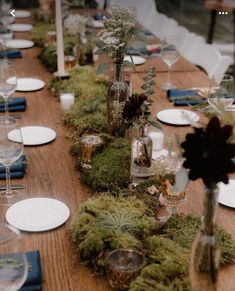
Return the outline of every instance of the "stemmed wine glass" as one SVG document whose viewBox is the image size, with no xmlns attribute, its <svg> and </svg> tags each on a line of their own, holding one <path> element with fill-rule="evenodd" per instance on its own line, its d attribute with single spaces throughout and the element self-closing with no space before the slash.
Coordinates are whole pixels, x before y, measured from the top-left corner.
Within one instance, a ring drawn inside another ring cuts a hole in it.
<svg viewBox="0 0 235 291">
<path fill-rule="evenodd" d="M 2 43 L 5 47 L 5 38 L 9 37 L 8 29 L 8 25 L 14 22 L 14 18 L 10 13 L 10 9 L 12 6 L 12 0 L 0 0 L 0 13 L 1 15 L 0 20 L 2 23 L 4 28 L 4 32 L 2 38 Z"/>
<path fill-rule="evenodd" d="M 234 80 L 233 76 L 225 74 L 216 74 L 211 77 L 211 80 L 208 95 L 208 102 L 211 108 L 216 111 L 220 112 L 227 109 L 227 108 L 233 104 L 234 100 L 235 93 L 234 90 Z"/>
<path fill-rule="evenodd" d="M 4 100 L 5 104 L 5 115 L 7 118 L 8 114 L 8 99 L 10 94 L 14 92 L 17 86 L 17 79 L 15 69 L 15 67 L 13 63 L 6 59 L 2 59 L 4 60 L 0 61 L 0 97 L 1 95 Z"/>
<path fill-rule="evenodd" d="M 166 63 L 168 67 L 168 71 L 167 82 L 160 87 L 164 90 L 172 89 L 176 87 L 171 83 L 171 70 L 173 65 L 177 62 L 180 57 L 180 54 L 177 48 L 179 44 L 179 41 L 177 37 L 173 35 L 170 35 L 165 37 L 164 43 L 162 46 L 161 52 L 161 56 L 162 60 Z"/>
<path fill-rule="evenodd" d="M 5 291 L 15 291 L 19 289 L 23 284 L 26 279 L 27 275 L 28 269 L 26 254 L 22 251 L 22 247 L 21 238 L 19 230 L 18 230 L 7 224 L 0 224 L 0 290 Z"/>
<path fill-rule="evenodd" d="M 22 155 L 23 151 L 23 140 L 20 128 L 16 119 L 9 117 L 0 117 L 0 163 L 4 165 L 6 169 L 6 191 L 2 191 L 0 197 L 0 205 L 6 206 L 10 206 L 15 202 L 20 200 L 21 198 L 20 194 L 15 192 L 11 189 L 10 170 L 10 166 Z"/>
</svg>

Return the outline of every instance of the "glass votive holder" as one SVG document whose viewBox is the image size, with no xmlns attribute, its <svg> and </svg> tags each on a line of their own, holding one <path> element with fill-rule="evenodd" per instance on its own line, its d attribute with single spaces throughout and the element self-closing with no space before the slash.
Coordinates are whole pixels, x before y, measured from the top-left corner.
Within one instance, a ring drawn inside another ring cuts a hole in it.
<svg viewBox="0 0 235 291">
<path fill-rule="evenodd" d="M 77 61 L 75 56 L 71 55 L 66 55 L 65 57 L 64 55 L 64 60 L 65 70 L 72 68 L 75 66 Z"/>
<path fill-rule="evenodd" d="M 69 111 L 74 103 L 75 99 L 75 95 L 74 92 L 70 92 L 62 91 L 60 93 L 60 102 L 62 111 L 67 112 L 65 111 Z"/>
<path fill-rule="evenodd" d="M 113 251 L 109 254 L 106 261 L 106 265 L 109 284 L 112 288 L 121 289 L 128 289 L 131 282 L 140 272 L 145 265 L 146 261 L 144 254 L 138 251 L 129 249 L 124 249 L 120 248 Z"/>
<path fill-rule="evenodd" d="M 103 142 L 102 138 L 98 137 L 100 136 L 92 135 L 85 135 L 81 137 L 79 141 L 80 147 L 80 155 L 79 159 L 80 165 L 81 167 L 89 169 L 93 166 L 91 166 L 91 161 L 92 155 L 94 152 L 97 146 L 101 145 Z"/>
</svg>

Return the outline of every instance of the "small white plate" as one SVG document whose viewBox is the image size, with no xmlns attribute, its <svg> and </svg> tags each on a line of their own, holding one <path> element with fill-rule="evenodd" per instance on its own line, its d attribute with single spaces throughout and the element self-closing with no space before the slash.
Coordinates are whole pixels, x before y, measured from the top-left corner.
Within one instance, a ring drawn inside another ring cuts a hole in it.
<svg viewBox="0 0 235 291">
<path fill-rule="evenodd" d="M 21 127 L 21 131 L 24 145 L 29 146 L 40 145 L 48 143 L 52 141 L 56 138 L 56 132 L 53 130 L 49 128 L 40 126 L 28 126 L 26 127 Z M 16 130 L 9 131 L 8 138 L 13 141 L 18 142 L 19 142 L 18 137 L 18 133 L 16 136 Z"/>
<path fill-rule="evenodd" d="M 163 110 L 157 113 L 157 118 L 162 122 L 174 125 L 189 125 L 191 124 L 187 118 L 184 116 L 188 116 L 193 122 L 197 122 L 199 119 L 199 115 L 189 110 L 179 109 L 165 109 L 167 110 Z"/>
<path fill-rule="evenodd" d="M 21 230 L 31 232 L 38 232 L 50 230 L 55 228 L 63 224 L 69 218 L 70 212 L 69 208 L 65 204 L 58 200 L 49 198 L 29 198 L 21 201 L 14 204 L 7 210 L 6 215 L 6 219 L 9 224 Z"/>
<path fill-rule="evenodd" d="M 41 79 L 31 78 L 18 78 L 17 80 L 17 84 L 16 91 L 29 92 L 38 90 L 42 89 L 45 85 L 44 81 L 40 80 Z M 10 77 L 7 81 L 10 85 L 11 81 L 11 78 Z"/>
<path fill-rule="evenodd" d="M 34 42 L 33 42 L 29 40 L 19 39 L 11 39 L 13 40 L 8 40 L 6 43 L 6 45 L 8 48 L 21 49 L 29 48 L 34 46 Z"/>
<path fill-rule="evenodd" d="M 146 59 L 140 56 L 132 56 L 133 62 L 135 65 L 140 65 L 145 63 L 146 61 Z M 128 54 L 128 56 L 125 56 L 124 60 L 127 61 L 132 62 L 131 58 Z"/>
<path fill-rule="evenodd" d="M 235 188 L 235 180 L 229 180 L 229 182 L 228 184 L 220 183 L 218 184 L 219 190 L 218 202 L 223 205 L 230 207 L 235 208 L 235 194 L 234 196 Z"/>
<path fill-rule="evenodd" d="M 97 28 L 104 28 L 104 24 L 103 21 L 99 20 L 93 20 L 92 23 L 92 27 Z"/>
<path fill-rule="evenodd" d="M 31 16 L 31 12 L 26 10 L 17 10 L 13 13 L 15 14 L 15 18 L 26 18 Z"/>
<path fill-rule="evenodd" d="M 25 32 L 29 31 L 33 29 L 33 26 L 30 24 L 23 24 L 17 23 L 19 24 L 13 24 L 8 26 L 8 28 L 14 32 Z"/>
</svg>

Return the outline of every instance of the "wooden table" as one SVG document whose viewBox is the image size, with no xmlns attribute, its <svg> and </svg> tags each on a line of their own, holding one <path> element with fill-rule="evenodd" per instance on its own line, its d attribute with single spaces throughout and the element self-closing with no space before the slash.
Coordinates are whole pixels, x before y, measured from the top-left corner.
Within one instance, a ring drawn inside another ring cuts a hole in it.
<svg viewBox="0 0 235 291">
<path fill-rule="evenodd" d="M 66 133 L 62 120 L 62 115 L 59 102 L 54 98 L 48 89 L 44 87 L 42 91 L 14 94 L 18 96 L 26 95 L 28 107 L 25 113 L 22 113 L 22 126 L 35 125 L 47 126 L 55 130 L 57 134 L 56 140 L 46 145 L 35 147 L 25 147 L 25 153 L 27 157 L 27 173 L 21 181 L 12 181 L 26 184 L 25 198 L 38 197 L 49 197 L 58 199 L 67 204 L 71 212 L 70 220 L 64 225 L 54 230 L 40 233 L 31 233 L 21 232 L 25 251 L 40 250 L 44 278 L 43 291 L 102 291 L 111 290 L 108 286 L 106 278 L 95 276 L 91 270 L 81 265 L 75 253 L 74 247 L 70 239 L 69 230 L 71 219 L 81 203 L 91 197 L 91 191 L 81 183 L 79 172 L 74 169 L 74 159 L 69 153 L 71 142 L 65 137 Z M 40 49 L 35 47 L 23 51 L 23 58 L 15 61 L 18 76 L 42 78 L 46 83 L 51 78 L 51 74 L 44 68 L 37 57 Z M 181 208 L 182 212 L 200 215 L 202 210 L 203 189 L 201 182 L 192 182 L 188 188 L 187 193 L 187 201 Z M 207 76 L 199 70 L 184 72 L 172 72 L 172 78 L 176 85 L 181 87 L 204 86 L 208 84 Z M 158 85 L 166 80 L 166 72 L 158 72 L 156 79 L 156 92 L 153 97 L 155 101 L 151 111 L 154 115 L 161 109 L 173 107 L 166 98 L 166 93 L 159 90 Z M 218 214 L 219 222 L 235 237 L 234 210 L 219 206 Z M 235 285 L 235 265 L 222 269 L 223 284 L 220 290 L 231 291 Z M 167 135 L 174 132 L 182 137 L 193 128 L 190 127 L 176 127 L 168 125 L 163 125 Z M 134 73 L 132 79 L 134 91 L 139 91 L 142 83 L 143 73 Z M 26 38 L 28 34 L 18 33 L 16 38 Z M 3 222 L 6 208 L 1 208 L 1 218 Z M 31 23 L 30 19 L 23 19 L 16 22 Z M 142 71 L 141 66 L 137 69 Z"/>
</svg>

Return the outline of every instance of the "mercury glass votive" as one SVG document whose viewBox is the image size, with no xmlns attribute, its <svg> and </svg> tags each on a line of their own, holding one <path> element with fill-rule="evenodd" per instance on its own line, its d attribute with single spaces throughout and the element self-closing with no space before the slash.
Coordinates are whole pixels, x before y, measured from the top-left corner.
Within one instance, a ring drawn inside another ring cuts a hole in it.
<svg viewBox="0 0 235 291">
<path fill-rule="evenodd" d="M 80 143 L 80 163 L 81 167 L 89 169 L 91 168 L 91 161 L 92 155 L 94 152 L 97 146 L 101 145 L 103 142 L 103 141 L 99 136 L 93 135 L 85 135 L 81 137 L 79 141 Z"/>
<path fill-rule="evenodd" d="M 62 111 L 64 111 L 65 112 L 70 110 L 73 105 L 75 101 L 75 96 L 74 92 L 60 91 L 60 102 Z"/>
<path fill-rule="evenodd" d="M 144 254 L 138 251 L 133 250 L 129 249 L 124 249 L 120 248 L 120 249 L 115 250 L 110 253 L 107 258 L 106 264 L 107 272 L 109 283 L 111 287 L 123 290 L 128 289 L 131 282 L 140 272 L 146 263 L 146 260 Z"/>
</svg>

